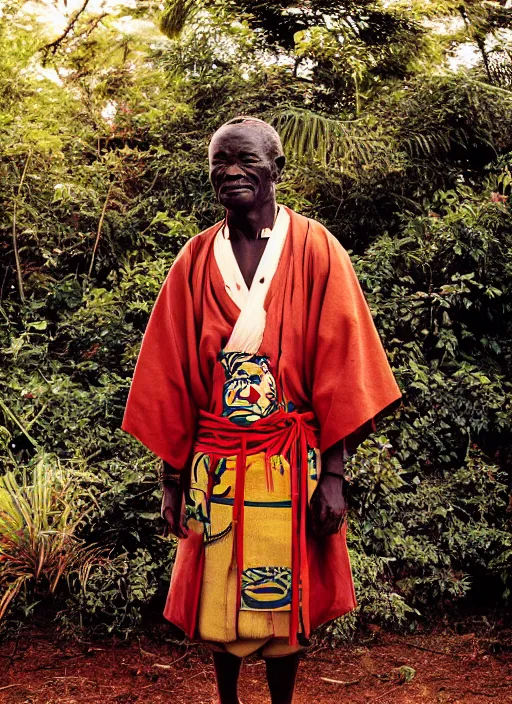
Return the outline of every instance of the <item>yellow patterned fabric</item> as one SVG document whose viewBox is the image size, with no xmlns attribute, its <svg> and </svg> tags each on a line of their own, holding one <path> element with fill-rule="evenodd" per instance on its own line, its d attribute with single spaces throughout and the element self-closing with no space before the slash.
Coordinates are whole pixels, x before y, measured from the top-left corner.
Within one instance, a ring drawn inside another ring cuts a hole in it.
<svg viewBox="0 0 512 704">
<path fill-rule="evenodd" d="M 238 620 L 238 638 L 262 639 L 274 635 L 287 636 L 289 627 L 288 615 L 291 595 L 291 495 L 288 463 L 274 457 L 270 467 L 266 468 L 265 455 L 261 454 L 247 457 L 244 509 L 244 554 L 241 608 Z M 233 535 L 231 528 L 236 469 L 234 458 L 228 458 L 210 504 L 210 526 L 205 552 L 205 564 L 199 614 L 199 632 L 201 639 L 228 642 L 236 639 L 236 568 L 232 567 Z"/>
<path fill-rule="evenodd" d="M 267 650 L 272 651 L 271 641 L 289 638 L 292 597 L 292 522 L 291 467 L 283 455 L 273 455 L 262 452 L 245 456 L 244 475 L 240 484 L 243 488 L 243 525 L 236 527 L 238 538 L 242 534 L 243 556 L 237 555 L 234 534 L 234 508 L 237 483 L 237 460 L 235 456 L 213 456 L 209 451 L 195 452 L 191 467 L 191 483 L 187 498 L 187 527 L 204 534 L 205 555 L 198 615 L 198 634 L 203 641 L 230 644 L 241 652 L 249 648 L 256 650 L 268 641 Z M 287 406 L 287 401 L 278 399 L 276 382 L 265 357 L 243 353 L 223 351 L 219 358 L 224 374 L 222 393 L 223 414 L 242 432 L 260 418 L 264 418 Z M 308 448 L 308 495 L 309 499 L 317 483 L 320 455 L 316 448 Z"/>
<path fill-rule="evenodd" d="M 288 638 L 291 595 L 291 572 L 292 564 L 291 543 L 292 531 L 290 466 L 282 456 L 273 456 L 267 464 L 264 453 L 247 456 L 244 499 L 244 522 L 243 531 L 244 551 L 241 604 L 237 620 L 237 571 L 233 559 L 232 511 L 236 478 L 236 463 L 234 458 L 222 458 L 217 462 L 214 487 L 208 509 L 205 504 L 210 468 L 210 456 L 197 453 L 192 462 L 192 480 L 188 510 L 190 517 L 189 528 L 205 531 L 205 559 L 199 613 L 198 631 L 201 640 L 228 643 L 252 639 Z M 310 449 L 309 494 L 313 492 L 317 480 L 316 469 L 319 457 L 318 450 Z M 253 650 L 260 648 L 255 642 Z"/>
</svg>

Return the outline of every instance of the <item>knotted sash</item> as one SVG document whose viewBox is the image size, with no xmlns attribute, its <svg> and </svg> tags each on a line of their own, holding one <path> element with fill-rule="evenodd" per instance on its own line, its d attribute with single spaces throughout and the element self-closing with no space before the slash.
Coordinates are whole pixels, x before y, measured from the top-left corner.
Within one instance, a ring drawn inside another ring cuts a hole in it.
<svg viewBox="0 0 512 704">
<path fill-rule="evenodd" d="M 244 504 L 246 461 L 248 455 L 264 453 L 268 478 L 270 474 L 271 456 L 281 455 L 290 463 L 292 516 L 292 585 L 289 644 L 296 645 L 301 614 L 303 634 L 307 638 L 311 631 L 309 613 L 309 576 L 306 539 L 306 527 L 308 463 L 307 445 L 318 448 L 318 430 L 313 412 L 300 413 L 296 411 L 286 412 L 281 409 L 243 428 L 226 418 L 203 411 L 199 412 L 199 422 L 194 451 L 208 454 L 210 458 L 210 474 L 208 486 L 208 498 L 212 496 L 215 470 L 219 460 L 224 457 L 236 457 L 236 475 L 232 522 L 233 530 L 233 548 L 232 567 L 237 573 L 237 620 L 240 608 L 243 562 L 243 548 Z"/>
</svg>

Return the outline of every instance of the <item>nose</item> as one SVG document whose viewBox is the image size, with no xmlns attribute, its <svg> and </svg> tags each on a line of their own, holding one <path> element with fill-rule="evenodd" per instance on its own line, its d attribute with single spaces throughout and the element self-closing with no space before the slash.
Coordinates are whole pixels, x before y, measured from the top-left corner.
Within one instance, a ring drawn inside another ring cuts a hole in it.
<svg viewBox="0 0 512 704">
<path fill-rule="evenodd" d="M 225 173 L 225 178 L 241 178 L 245 176 L 243 171 L 238 164 L 231 164 L 226 167 Z"/>
</svg>

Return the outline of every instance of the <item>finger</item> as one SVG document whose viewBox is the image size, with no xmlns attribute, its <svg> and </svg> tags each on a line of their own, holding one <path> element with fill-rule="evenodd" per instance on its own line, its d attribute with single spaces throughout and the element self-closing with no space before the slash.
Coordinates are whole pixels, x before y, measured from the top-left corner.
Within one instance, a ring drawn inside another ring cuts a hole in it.
<svg viewBox="0 0 512 704">
<path fill-rule="evenodd" d="M 317 537 L 326 537 L 329 533 L 329 528 L 327 519 L 324 511 L 323 513 L 315 518 L 317 519 L 313 521 L 313 528 L 314 532 Z"/>
<path fill-rule="evenodd" d="M 325 522 L 324 527 L 324 535 L 326 536 L 330 536 L 335 534 L 338 530 L 338 522 L 332 517 L 331 517 Z"/>
<path fill-rule="evenodd" d="M 171 512 L 165 511 L 164 512 L 166 523 L 166 527 L 169 534 L 175 537 L 180 537 L 179 532 L 180 534 L 180 524 L 174 517 Z"/>
<path fill-rule="evenodd" d="M 323 527 L 325 520 L 325 512 L 321 504 L 316 503 L 312 508 L 312 520 L 313 532 L 319 537 L 321 537 L 323 532 Z"/>
<path fill-rule="evenodd" d="M 183 539 L 188 537 L 188 530 L 184 524 L 180 521 L 178 525 L 178 530 L 177 537 Z"/>
<path fill-rule="evenodd" d="M 338 533 L 341 529 L 345 521 L 346 512 L 342 511 L 341 513 L 333 514 L 331 522 L 332 528 L 332 534 Z"/>
<path fill-rule="evenodd" d="M 342 513 L 336 512 L 329 508 L 323 525 L 324 531 L 324 536 L 328 536 L 336 534 L 340 530 L 342 523 L 343 517 Z"/>
<path fill-rule="evenodd" d="M 336 526 L 338 531 L 344 523 L 346 516 L 347 512 L 346 508 L 343 503 L 339 510 L 332 511 L 332 521 Z"/>
</svg>

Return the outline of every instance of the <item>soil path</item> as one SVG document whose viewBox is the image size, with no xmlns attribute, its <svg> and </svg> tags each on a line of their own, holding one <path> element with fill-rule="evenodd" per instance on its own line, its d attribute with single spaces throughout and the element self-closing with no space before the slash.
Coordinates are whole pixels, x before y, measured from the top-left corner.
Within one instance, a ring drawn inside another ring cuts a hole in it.
<svg viewBox="0 0 512 704">
<path fill-rule="evenodd" d="M 512 654 L 509 637 L 499 641 L 468 635 L 403 636 L 379 634 L 371 645 L 355 645 L 333 649 L 325 647 L 312 648 L 301 664 L 294 704 L 325 704 L 329 703 L 366 704 L 501 704 L 512 703 Z M 56 633 L 36 631 L 0 645 L 0 704 L 217 704 L 212 664 L 207 652 L 191 646 L 180 646 L 142 637 L 129 644 L 115 642 L 89 643 L 64 640 Z M 264 662 L 248 658 L 243 666 L 240 694 L 243 704 L 268 704 Z"/>
</svg>

